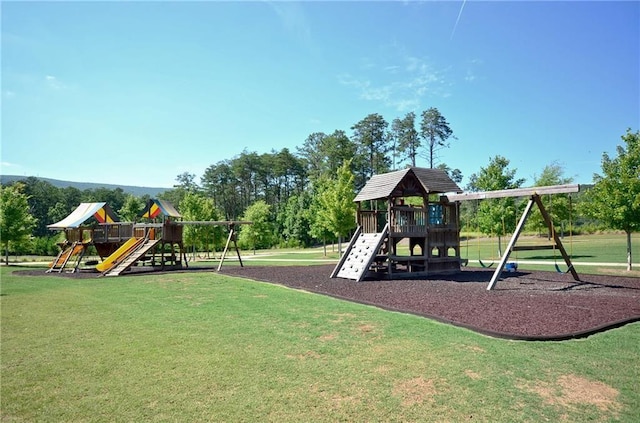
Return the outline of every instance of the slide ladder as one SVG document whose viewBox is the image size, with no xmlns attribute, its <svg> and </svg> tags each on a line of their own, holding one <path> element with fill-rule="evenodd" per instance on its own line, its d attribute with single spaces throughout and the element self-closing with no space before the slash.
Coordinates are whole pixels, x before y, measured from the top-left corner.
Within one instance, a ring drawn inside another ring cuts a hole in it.
<svg viewBox="0 0 640 423">
<path fill-rule="evenodd" d="M 108 276 L 117 276 L 121 274 L 132 266 L 142 257 L 157 244 L 162 240 L 143 239 L 143 242 L 137 245 L 122 256 L 115 262 L 113 267 L 104 272 L 103 275 Z"/>
<path fill-rule="evenodd" d="M 331 276 L 359 281 L 363 280 L 389 233 L 388 223 L 381 233 L 362 233 L 360 226 L 348 246 L 342 258 Z"/>
<path fill-rule="evenodd" d="M 47 273 L 56 272 L 61 273 L 65 268 L 71 259 L 75 257 L 76 259 L 74 268 L 71 272 L 75 272 L 85 251 L 84 245 L 80 242 L 75 242 L 69 247 L 61 251 L 53 262 L 50 264 L 50 268 L 45 272 Z"/>
</svg>

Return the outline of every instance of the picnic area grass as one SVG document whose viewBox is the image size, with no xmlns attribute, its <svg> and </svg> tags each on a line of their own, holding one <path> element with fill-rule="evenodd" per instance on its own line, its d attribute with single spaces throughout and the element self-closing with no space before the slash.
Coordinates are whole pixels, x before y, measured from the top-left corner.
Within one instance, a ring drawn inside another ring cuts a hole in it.
<svg viewBox="0 0 640 423">
<path fill-rule="evenodd" d="M 530 342 L 495 339 L 431 320 L 263 283 L 206 272 L 155 274 L 109 278 L 76 279 L 52 276 L 26 276 L 11 273 L 18 268 L 2 266 L 0 298 L 1 322 L 1 421 L 143 421 L 147 422 L 328 421 L 485 421 L 612 421 L 635 422 L 640 412 L 640 347 L 640 323 L 636 323 L 578 340 L 558 342 Z"/>
</svg>

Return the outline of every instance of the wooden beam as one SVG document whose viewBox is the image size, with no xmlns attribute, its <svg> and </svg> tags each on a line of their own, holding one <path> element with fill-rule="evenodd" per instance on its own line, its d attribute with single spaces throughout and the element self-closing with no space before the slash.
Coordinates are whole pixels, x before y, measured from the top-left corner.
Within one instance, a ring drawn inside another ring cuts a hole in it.
<svg viewBox="0 0 640 423">
<path fill-rule="evenodd" d="M 244 224 L 253 224 L 253 221 L 175 221 L 174 224 L 181 225 L 201 225 L 228 226 Z"/>
<path fill-rule="evenodd" d="M 575 281 L 580 281 L 579 277 L 575 269 L 572 264 L 571 259 L 567 253 L 564 247 L 560 238 L 554 228 L 552 221 L 539 196 L 534 196 L 534 199 L 536 202 L 546 223 L 550 230 L 554 239 L 556 246 L 560 252 L 572 276 Z"/>
<path fill-rule="evenodd" d="M 458 194 L 449 194 L 445 196 L 448 201 L 457 201 L 478 200 L 495 198 L 524 197 L 535 195 L 550 194 L 571 193 L 580 192 L 580 184 L 566 184 L 564 185 L 559 185 L 523 188 L 477 192 L 470 192 Z"/>
<path fill-rule="evenodd" d="M 231 223 L 228 238 L 217 269 L 218 273 L 221 269 L 223 264 L 231 242 L 233 241 L 239 262 L 241 267 L 243 267 L 243 265 L 239 249 L 237 244 L 236 237 L 235 228 L 235 224 Z"/>
<path fill-rule="evenodd" d="M 503 270 L 505 265 L 509 258 L 511 252 L 523 228 L 535 202 L 532 195 L 532 197 L 527 204 L 518 224 L 508 245 L 505 252 L 502 257 L 497 268 L 494 273 L 487 288 L 488 291 L 493 289 Z"/>
</svg>

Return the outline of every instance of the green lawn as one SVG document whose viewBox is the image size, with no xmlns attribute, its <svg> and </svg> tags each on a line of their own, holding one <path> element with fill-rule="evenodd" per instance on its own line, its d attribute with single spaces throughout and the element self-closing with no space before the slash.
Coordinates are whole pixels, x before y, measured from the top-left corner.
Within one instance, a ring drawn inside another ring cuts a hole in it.
<svg viewBox="0 0 640 423">
<path fill-rule="evenodd" d="M 590 274 L 611 274 L 625 276 L 640 277 L 640 270 L 626 272 L 626 238 L 624 234 L 609 233 L 607 234 L 583 235 L 563 238 L 563 243 L 579 273 Z M 304 249 L 279 249 L 242 252 L 243 260 L 262 265 L 289 265 L 331 263 L 336 263 L 338 259 L 337 246 L 328 246 L 326 257 L 322 248 Z M 487 264 L 499 262 L 497 238 L 486 237 L 471 233 L 461 233 L 461 258 L 470 260 L 470 266 L 479 266 L 478 259 Z M 520 269 L 555 271 L 554 264 L 558 264 L 562 270 L 567 270 L 559 250 L 539 250 L 533 251 L 513 252 L 509 261 L 518 261 Z M 522 235 L 516 245 L 549 245 L 550 241 L 543 237 Z M 640 234 L 633 234 L 632 239 L 632 247 L 634 254 L 634 269 L 640 269 Z M 401 243 L 398 247 L 400 254 L 409 254 L 408 245 Z M 195 262 L 194 266 L 217 264 L 217 260 Z M 235 252 L 228 255 L 230 260 L 223 265 L 234 265 Z M 510 237 L 502 238 L 503 249 L 505 249 Z M 601 263 L 611 263 L 606 265 Z"/>
<path fill-rule="evenodd" d="M 634 271 L 630 273 L 626 271 L 626 235 L 609 233 L 603 234 L 572 236 L 565 236 L 562 241 L 566 251 L 570 255 L 578 273 L 599 273 L 618 274 L 624 276 L 640 276 L 640 272 Z M 485 263 L 498 262 L 498 239 L 463 233 L 461 237 L 461 257 L 470 260 L 470 266 L 478 266 L 478 259 Z M 525 251 L 513 252 L 510 257 L 510 261 L 518 261 L 520 269 L 553 271 L 555 262 L 565 271 L 566 266 L 559 250 L 549 250 Z M 516 245 L 549 245 L 552 243 L 546 237 L 526 236 L 521 236 Z M 632 234 L 632 250 L 634 254 L 634 267 L 640 270 L 640 234 Z M 502 239 L 502 247 L 504 251 L 510 239 L 510 235 Z M 611 263 L 615 265 L 592 265 L 595 263 Z M 538 262 L 547 262 L 542 265 Z"/>
<path fill-rule="evenodd" d="M 577 341 L 553 342 L 516 342 L 491 338 L 415 316 L 391 312 L 272 285 L 203 272 L 87 279 L 80 280 L 46 276 L 30 277 L 11 275 L 12 268 L 1 268 L 1 421 L 150 421 L 278 421 L 439 421 L 517 422 L 522 421 L 612 421 L 635 422 L 640 414 L 640 324 L 636 323 Z"/>
</svg>

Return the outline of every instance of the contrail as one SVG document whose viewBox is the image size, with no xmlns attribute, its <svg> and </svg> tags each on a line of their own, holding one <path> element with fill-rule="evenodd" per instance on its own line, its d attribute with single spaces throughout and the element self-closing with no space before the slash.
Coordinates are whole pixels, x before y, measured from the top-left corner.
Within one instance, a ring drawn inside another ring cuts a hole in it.
<svg viewBox="0 0 640 423">
<path fill-rule="evenodd" d="M 450 40 L 452 40 L 455 33 L 462 14 L 464 7 L 466 3 L 466 0 L 463 0 L 460 10 L 458 15 L 453 29 L 451 35 Z"/>
</svg>

